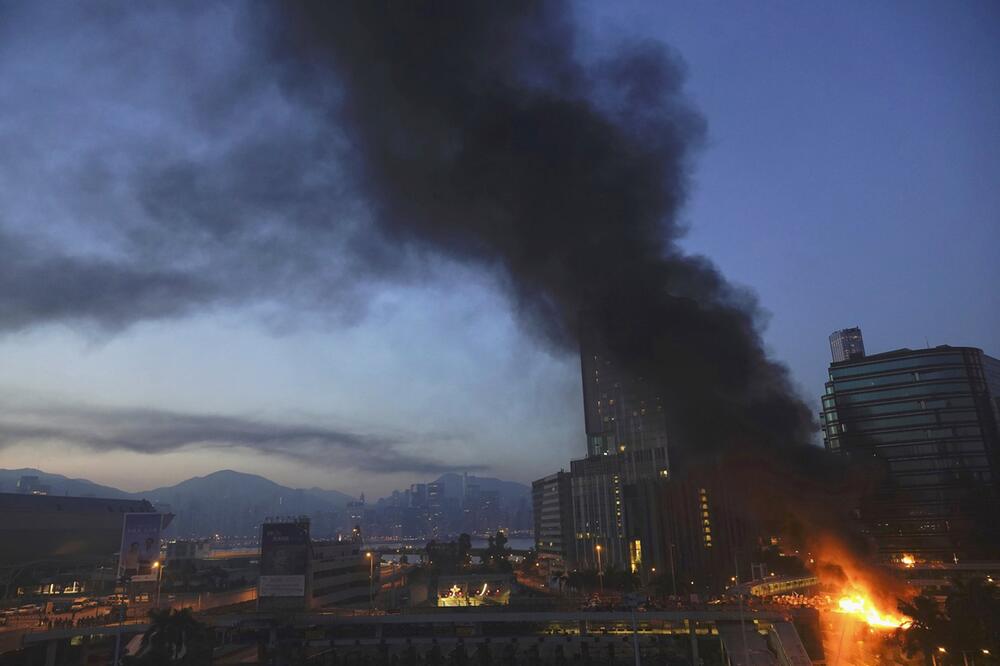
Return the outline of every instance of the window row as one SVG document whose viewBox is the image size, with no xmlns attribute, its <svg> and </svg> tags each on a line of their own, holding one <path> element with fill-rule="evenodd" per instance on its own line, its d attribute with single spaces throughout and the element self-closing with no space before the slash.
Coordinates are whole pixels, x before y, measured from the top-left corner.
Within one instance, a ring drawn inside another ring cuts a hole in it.
<svg viewBox="0 0 1000 666">
<path fill-rule="evenodd" d="M 850 408 L 849 412 L 852 417 L 859 417 L 929 410 L 934 409 L 965 408 L 974 407 L 974 400 L 970 397 L 948 397 L 950 398 L 925 399 L 891 403 L 859 405 Z M 827 412 L 826 421 L 833 421 L 837 419 L 837 411 Z"/>
<path fill-rule="evenodd" d="M 940 484 L 941 485 L 966 484 L 972 481 L 987 482 L 991 478 L 989 472 L 983 471 L 968 472 L 942 471 L 937 473 L 906 475 L 897 477 L 893 480 L 899 487 L 916 487 Z"/>
<path fill-rule="evenodd" d="M 950 382 L 946 383 L 925 384 L 882 390 L 872 391 L 850 394 L 837 394 L 836 403 L 840 406 L 878 401 L 896 398 L 917 397 L 925 396 L 929 398 L 938 398 L 947 394 L 969 394 L 969 387 L 967 382 Z"/>
<path fill-rule="evenodd" d="M 969 425 L 946 428 L 937 428 L 891 432 L 883 432 L 865 433 L 850 437 L 854 446 L 862 446 L 867 443 L 880 444 L 886 444 L 938 439 L 946 439 L 963 437 L 968 438 L 981 436 L 980 427 Z"/>
<path fill-rule="evenodd" d="M 837 392 L 864 388 L 904 384 L 945 379 L 963 379 L 968 377 L 964 367 L 943 369 L 909 372 L 901 374 L 897 374 L 843 381 L 834 381 L 834 387 Z"/>
<path fill-rule="evenodd" d="M 885 446 L 879 447 L 879 455 L 888 459 L 897 459 L 931 455 L 943 456 L 968 453 L 983 453 L 985 449 L 982 441 L 976 440 L 969 441 L 955 441 Z"/>
<path fill-rule="evenodd" d="M 883 429 L 927 425 L 933 425 L 947 423 L 978 422 L 977 412 L 970 410 L 963 411 L 927 413 L 912 415 L 877 418 L 852 422 L 842 430 L 848 431 L 852 428 L 863 432 Z"/>
<path fill-rule="evenodd" d="M 988 459 L 984 456 L 969 456 L 953 458 L 935 458 L 919 460 L 898 460 L 890 461 L 890 469 L 895 472 L 966 469 L 975 468 L 988 468 Z"/>
<path fill-rule="evenodd" d="M 841 368 L 835 368 L 830 370 L 830 378 L 834 379 L 881 372 L 888 372 L 899 369 L 905 369 L 938 365 L 963 364 L 963 357 L 959 354 L 912 357 Z"/>
</svg>

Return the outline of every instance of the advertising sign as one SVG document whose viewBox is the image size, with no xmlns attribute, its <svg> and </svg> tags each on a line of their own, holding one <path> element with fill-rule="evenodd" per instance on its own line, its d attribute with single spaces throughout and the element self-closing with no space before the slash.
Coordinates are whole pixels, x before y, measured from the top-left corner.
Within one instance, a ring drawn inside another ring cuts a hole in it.
<svg viewBox="0 0 1000 666">
<path fill-rule="evenodd" d="M 124 517 L 122 538 L 119 559 L 119 577 L 124 580 L 142 581 L 156 580 L 156 573 L 152 564 L 160 558 L 160 534 L 162 522 L 162 513 L 126 513 Z"/>
<path fill-rule="evenodd" d="M 266 523 L 262 525 L 259 589 L 258 597 L 304 597 L 309 544 L 309 523 L 295 522 L 297 523 Z"/>
</svg>

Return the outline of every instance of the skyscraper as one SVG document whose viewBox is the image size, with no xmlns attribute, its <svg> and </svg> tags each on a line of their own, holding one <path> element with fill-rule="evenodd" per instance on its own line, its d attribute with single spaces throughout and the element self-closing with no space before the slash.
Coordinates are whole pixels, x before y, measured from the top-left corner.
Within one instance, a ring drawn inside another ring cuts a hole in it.
<svg viewBox="0 0 1000 666">
<path fill-rule="evenodd" d="M 630 520 L 625 498 L 633 494 L 633 486 L 641 480 L 654 483 L 669 477 L 667 422 L 662 396 L 657 387 L 643 377 L 627 371 L 599 345 L 590 341 L 581 346 L 581 358 L 587 458 L 571 461 L 574 544 L 568 555 L 581 566 L 594 567 L 600 558 L 602 564 L 635 569 L 639 564 L 634 524 L 643 516 L 637 514 L 655 511 L 655 506 L 634 507 Z"/>
<path fill-rule="evenodd" d="M 865 352 L 862 333 L 859 327 L 854 327 L 835 331 L 829 335 L 829 339 L 833 361 L 838 362 L 846 361 L 863 358 L 865 357 Z"/>
<path fill-rule="evenodd" d="M 884 559 L 891 560 L 908 553 L 929 560 L 995 557 L 1000 553 L 1000 534 L 994 526 L 1000 506 L 998 456 L 1000 452 L 1000 360 L 989 357 L 977 348 L 941 346 L 922 350 L 903 349 L 831 364 L 821 413 L 826 449 L 871 463 L 873 456 L 881 465 L 885 475 L 875 491 L 865 497 L 859 509 L 863 524 Z"/>
<path fill-rule="evenodd" d="M 629 374 L 605 352 L 595 346 L 582 348 L 581 355 L 585 426 L 588 442 L 588 455 L 604 455 L 625 450 L 667 448 L 667 425 L 662 396 L 655 386 L 643 377 Z"/>
</svg>

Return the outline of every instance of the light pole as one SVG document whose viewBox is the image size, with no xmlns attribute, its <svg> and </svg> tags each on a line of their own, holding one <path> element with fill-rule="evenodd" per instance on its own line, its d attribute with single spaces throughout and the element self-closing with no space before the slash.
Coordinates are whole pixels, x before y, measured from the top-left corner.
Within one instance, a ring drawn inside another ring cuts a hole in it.
<svg viewBox="0 0 1000 666">
<path fill-rule="evenodd" d="M 152 567 L 157 570 L 156 607 L 158 611 L 160 608 L 160 595 L 163 570 L 166 564 L 162 564 L 158 561 L 153 561 Z"/>
<path fill-rule="evenodd" d="M 672 591 L 673 596 L 677 596 L 676 577 L 675 572 L 674 555 L 674 551 L 675 545 L 672 543 L 670 543 L 669 551 L 670 569 L 671 573 Z"/>
<path fill-rule="evenodd" d="M 603 571 L 601 554 L 602 550 L 602 546 L 598 543 L 595 547 L 596 550 L 598 575 L 599 581 L 599 590 L 602 595 L 604 590 L 603 583 Z"/>
<path fill-rule="evenodd" d="M 374 568 L 374 561 L 373 553 L 370 551 L 366 552 L 366 556 L 369 560 L 370 564 L 369 589 L 370 595 L 370 606 L 371 610 L 374 610 L 374 590 L 373 586 Z"/>
</svg>

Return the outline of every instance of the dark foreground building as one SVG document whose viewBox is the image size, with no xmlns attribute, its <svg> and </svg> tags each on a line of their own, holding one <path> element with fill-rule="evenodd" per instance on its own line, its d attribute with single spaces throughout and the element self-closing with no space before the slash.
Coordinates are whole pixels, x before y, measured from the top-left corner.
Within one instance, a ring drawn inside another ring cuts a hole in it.
<svg viewBox="0 0 1000 666">
<path fill-rule="evenodd" d="M 120 549 L 124 515 L 128 513 L 152 513 L 156 511 L 148 501 L 77 497 L 63 497 L 51 495 L 0 493 L 0 565 L 13 565 L 42 560 L 78 564 L 112 558 Z M 172 515 L 164 514 L 164 528 Z"/>
<path fill-rule="evenodd" d="M 874 458 L 882 465 L 883 479 L 876 490 L 863 499 L 858 512 L 882 559 L 893 560 L 907 554 L 934 561 L 950 561 L 963 558 L 994 559 L 1000 556 L 998 483 L 1000 440 L 1000 362 L 976 348 L 941 346 L 922 350 L 903 349 L 831 364 L 821 413 L 826 449 L 869 462 Z"/>
</svg>

